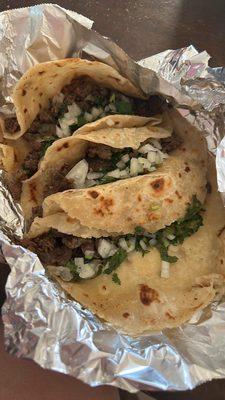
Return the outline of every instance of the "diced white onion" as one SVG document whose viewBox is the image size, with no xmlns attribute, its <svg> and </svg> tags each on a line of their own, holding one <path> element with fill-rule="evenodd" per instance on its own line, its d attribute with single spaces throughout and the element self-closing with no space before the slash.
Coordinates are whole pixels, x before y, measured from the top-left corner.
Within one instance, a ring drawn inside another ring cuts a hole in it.
<svg viewBox="0 0 225 400">
<path fill-rule="evenodd" d="M 103 110 L 102 108 L 92 107 L 91 113 L 94 119 L 98 118 L 99 115 L 102 114 Z"/>
<path fill-rule="evenodd" d="M 129 154 L 126 154 L 121 157 L 121 161 L 124 161 L 122 162 L 127 163 L 130 159 Z"/>
<path fill-rule="evenodd" d="M 123 249 L 129 253 L 130 252 L 134 250 L 135 248 L 135 238 L 128 239 L 122 238 L 120 238 L 119 241 L 119 246 Z"/>
<path fill-rule="evenodd" d="M 80 267 L 84 264 L 84 258 L 82 257 L 75 257 L 74 260 L 75 265 L 79 268 Z"/>
<path fill-rule="evenodd" d="M 175 235 L 171 234 L 169 234 L 168 236 L 167 234 L 167 239 L 171 240 L 175 239 Z"/>
<path fill-rule="evenodd" d="M 112 177 L 118 179 L 120 178 L 120 174 L 122 172 L 118 169 L 115 169 L 115 170 L 108 172 L 106 176 Z"/>
<path fill-rule="evenodd" d="M 157 151 L 157 148 L 156 148 L 150 144 L 146 144 L 144 145 L 138 149 L 139 154 L 140 153 L 145 154 L 152 151 L 155 152 Z"/>
<path fill-rule="evenodd" d="M 89 167 L 87 161 L 84 159 L 83 159 L 77 163 L 68 173 L 66 176 L 67 179 L 70 179 L 74 181 L 74 184 L 76 188 L 82 188 L 84 185 L 88 171 Z"/>
<path fill-rule="evenodd" d="M 100 239 L 98 246 L 98 251 L 99 255 L 103 258 L 106 258 L 112 256 L 117 251 L 117 247 L 112 243 L 105 239 Z"/>
<path fill-rule="evenodd" d="M 143 168 L 147 169 L 151 168 L 151 164 L 147 159 L 140 157 L 139 156 L 138 161 L 142 166 L 143 164 Z"/>
<path fill-rule="evenodd" d="M 145 242 L 143 241 L 145 240 L 140 240 L 140 242 L 139 242 L 141 247 L 143 250 L 147 250 L 147 246 Z"/>
<path fill-rule="evenodd" d="M 162 153 L 161 155 L 158 151 L 156 154 L 155 163 L 157 164 L 161 164 L 163 162 Z"/>
<path fill-rule="evenodd" d="M 93 117 L 91 113 L 85 112 L 84 115 L 85 120 L 88 122 L 89 122 L 93 121 Z"/>
<path fill-rule="evenodd" d="M 130 175 L 133 176 L 137 176 L 139 172 L 140 168 L 140 164 L 138 162 L 137 158 L 131 158 L 130 165 Z"/>
<path fill-rule="evenodd" d="M 116 164 L 117 168 L 122 169 L 124 169 L 126 167 L 125 163 L 121 160 Z"/>
<path fill-rule="evenodd" d="M 116 112 L 116 108 L 114 104 L 112 102 L 111 104 L 110 102 L 109 107 L 112 112 Z"/>
<path fill-rule="evenodd" d="M 160 143 L 157 139 L 152 138 L 151 141 L 151 142 L 153 145 L 155 147 L 160 150 L 162 149 L 162 147 Z"/>
<path fill-rule="evenodd" d="M 93 258 L 93 257 L 95 253 L 93 250 L 86 250 L 84 253 L 86 259 L 90 259 Z"/>
<path fill-rule="evenodd" d="M 148 151 L 147 158 L 150 163 L 155 163 L 156 157 L 156 155 L 157 153 L 153 151 L 150 151 L 149 153 Z"/>
<path fill-rule="evenodd" d="M 129 169 L 127 168 L 124 170 L 120 171 L 120 178 L 128 178 L 130 176 L 129 173 Z"/>
<path fill-rule="evenodd" d="M 84 279 L 88 279 L 94 277 L 98 269 L 97 264 L 95 262 L 91 262 L 89 263 L 83 264 L 83 265 L 80 269 L 79 274 L 80 278 Z"/>
<path fill-rule="evenodd" d="M 63 93 L 61 93 L 63 92 L 59 93 L 52 98 L 52 102 L 55 103 L 61 104 L 63 102 L 64 98 L 65 97 Z"/>
<path fill-rule="evenodd" d="M 153 238 L 149 240 L 149 245 L 151 246 L 155 246 L 157 244 L 157 240 L 154 238 Z"/>
<path fill-rule="evenodd" d="M 106 124 L 111 127 L 112 125 L 113 127 L 115 123 L 111 118 L 106 120 Z M 106 106 L 105 109 L 105 111 L 108 111 L 110 110 L 106 110 Z"/>
<path fill-rule="evenodd" d="M 103 177 L 103 173 L 99 172 L 89 172 L 87 175 L 87 179 L 92 180 L 92 179 L 96 180 L 94 179 L 98 179 L 102 177 Z"/>
<path fill-rule="evenodd" d="M 60 138 L 62 138 L 70 136 L 70 132 L 69 129 L 64 130 L 64 131 L 60 128 L 57 126 L 56 127 L 56 135 Z"/>
<path fill-rule="evenodd" d="M 73 278 L 73 276 L 69 269 L 70 268 L 64 267 L 62 267 L 60 271 L 60 274 L 59 275 L 62 279 L 63 280 L 67 282 L 71 281 Z"/>
<path fill-rule="evenodd" d="M 73 103 L 70 105 L 68 105 L 68 111 L 67 115 L 68 114 L 72 117 L 78 117 L 81 113 L 82 111 L 80 107 L 74 102 L 75 103 Z"/>
<path fill-rule="evenodd" d="M 97 181 L 92 179 L 90 180 L 87 179 L 85 182 L 85 185 L 83 186 L 88 187 L 96 186 L 98 183 Z"/>
<path fill-rule="evenodd" d="M 161 278 L 169 278 L 170 274 L 170 263 L 165 261 L 162 261 L 161 264 Z"/>
</svg>

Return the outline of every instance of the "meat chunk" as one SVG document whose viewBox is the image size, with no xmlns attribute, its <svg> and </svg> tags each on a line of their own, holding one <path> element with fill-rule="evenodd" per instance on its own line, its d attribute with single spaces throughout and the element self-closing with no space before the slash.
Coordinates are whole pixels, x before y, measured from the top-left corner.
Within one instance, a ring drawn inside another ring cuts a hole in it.
<svg viewBox="0 0 225 400">
<path fill-rule="evenodd" d="M 165 99 L 161 98 L 160 96 L 154 95 L 155 96 L 150 96 L 147 100 L 141 99 L 133 99 L 134 109 L 134 114 L 140 116 L 144 116 L 146 117 L 154 115 L 161 113 L 166 106 L 166 102 Z"/>
<path fill-rule="evenodd" d="M 87 151 L 87 156 L 91 158 L 97 157 L 103 160 L 110 160 L 112 156 L 112 150 L 109 146 L 101 144 L 96 144 L 92 143 L 89 147 Z"/>
<path fill-rule="evenodd" d="M 20 130 L 20 126 L 19 125 L 16 117 L 10 117 L 12 118 L 7 118 L 4 120 L 5 126 L 5 130 L 10 133 L 14 133 Z"/>
<path fill-rule="evenodd" d="M 71 249 L 76 249 L 81 246 L 82 242 L 83 244 L 84 239 L 70 235 L 63 235 L 62 242 L 65 246 Z"/>
<path fill-rule="evenodd" d="M 6 177 L 8 187 L 11 194 L 15 201 L 19 201 L 20 199 L 22 188 L 22 183 L 27 177 L 24 171 L 22 170 L 18 170 L 13 174 L 7 175 L 7 179 Z"/>
<path fill-rule="evenodd" d="M 60 170 L 55 172 L 52 176 L 49 177 L 49 181 L 45 188 L 44 195 L 46 197 L 52 194 L 73 188 L 72 181 L 66 178 L 66 174 L 68 173 L 71 168 L 71 165 L 65 164 L 64 164 Z"/>
<path fill-rule="evenodd" d="M 161 139 L 161 143 L 163 152 L 165 152 L 169 153 L 177 149 L 182 143 L 182 139 L 178 136 L 175 134 L 171 134 L 173 135 L 167 138 Z"/>
<path fill-rule="evenodd" d="M 83 243 L 81 245 L 81 249 L 84 254 L 87 251 L 95 251 L 95 243 L 94 239 L 84 239 Z"/>
<path fill-rule="evenodd" d="M 82 77 L 73 80 L 69 85 L 65 86 L 62 90 L 62 92 L 65 96 L 64 101 L 69 104 L 75 101 L 76 102 L 80 103 L 85 101 L 84 100 L 88 97 L 86 96 L 101 97 L 105 97 L 109 96 L 109 91 L 107 88 L 101 87 L 98 86 L 95 81 L 86 76 L 82 76 Z"/>
<path fill-rule="evenodd" d="M 41 148 L 41 144 L 37 142 L 35 142 L 34 145 L 34 149 L 30 152 L 28 154 L 24 160 L 23 167 L 28 177 L 32 176 L 37 170 L 38 168 L 39 162 L 41 158 L 42 154 Z"/>
</svg>

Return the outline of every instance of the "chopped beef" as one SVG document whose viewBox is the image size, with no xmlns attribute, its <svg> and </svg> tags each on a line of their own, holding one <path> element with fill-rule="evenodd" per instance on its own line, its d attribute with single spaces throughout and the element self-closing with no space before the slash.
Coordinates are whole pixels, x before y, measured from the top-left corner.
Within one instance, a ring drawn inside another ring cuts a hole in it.
<svg viewBox="0 0 225 400">
<path fill-rule="evenodd" d="M 87 156 L 91 158 L 98 157 L 101 159 L 106 160 L 110 160 L 112 156 L 113 151 L 112 150 L 109 146 L 101 144 L 98 143 L 98 144 L 93 143 L 89 145 L 87 152 Z"/>
<path fill-rule="evenodd" d="M 81 106 L 83 105 L 85 109 L 85 107 L 86 97 L 92 95 L 90 96 L 97 97 L 105 97 L 109 96 L 110 91 L 106 88 L 98 86 L 95 81 L 90 78 L 86 76 L 84 76 L 73 80 L 72 81 L 69 85 L 65 86 L 62 90 L 62 92 L 65 96 L 64 101 L 68 104 L 70 104 L 75 101 L 76 102 Z"/>
<path fill-rule="evenodd" d="M 98 172 L 103 169 L 110 169 L 112 164 L 110 160 L 104 160 L 96 158 L 86 158 L 87 161 L 89 165 L 90 170 L 94 172 Z"/>
<path fill-rule="evenodd" d="M 71 165 L 65 164 L 64 164 L 59 171 L 55 171 L 55 173 L 51 176 L 49 180 L 48 185 L 46 185 L 44 193 L 44 197 L 46 197 L 50 195 L 55 193 L 64 191 L 73 188 L 73 186 L 71 180 L 70 180 L 65 177 L 68 172 L 72 168 Z"/>
<path fill-rule="evenodd" d="M 63 265 L 71 259 L 72 255 L 72 250 L 62 244 L 61 240 L 55 237 L 54 238 L 54 233 L 50 231 L 50 232 L 44 234 L 34 239 L 30 240 L 26 239 L 21 239 L 20 244 L 26 247 L 38 255 L 41 261 L 45 264 L 59 265 Z"/>
<path fill-rule="evenodd" d="M 29 177 L 33 175 L 37 170 L 38 168 L 39 162 L 42 156 L 41 143 L 39 142 L 34 142 L 33 144 L 33 148 L 24 159 L 23 168 L 27 175 L 27 177 Z"/>
<path fill-rule="evenodd" d="M 30 240 L 25 238 L 19 241 L 19 244 L 27 248 L 38 255 L 40 259 L 44 264 L 59 265 L 63 265 L 70 260 L 76 256 L 83 256 L 84 251 L 89 250 L 95 250 L 95 239 L 86 239 L 75 237 L 71 235 L 63 234 L 53 229 L 52 230 L 34 239 Z"/>
<path fill-rule="evenodd" d="M 32 210 L 32 216 L 33 218 L 38 217 L 42 217 L 42 206 L 35 206 L 37 207 L 33 207 Z"/>
<path fill-rule="evenodd" d="M 150 96 L 147 100 L 139 99 L 133 99 L 134 107 L 134 113 L 135 115 L 148 117 L 154 115 L 162 113 L 164 108 L 166 108 L 166 100 L 156 95 L 153 96 Z"/>
<path fill-rule="evenodd" d="M 65 246 L 71 249 L 75 249 L 81 246 L 81 245 L 85 239 L 84 239 L 70 235 L 63 235 L 62 242 Z"/>
<path fill-rule="evenodd" d="M 175 134 L 171 134 L 173 135 L 167 138 L 161 139 L 162 151 L 165 152 L 170 153 L 172 151 L 177 149 L 182 143 L 182 139 L 178 136 Z"/>
<path fill-rule="evenodd" d="M 81 245 L 81 249 L 84 254 L 85 252 L 86 251 L 95 251 L 95 243 L 94 239 L 84 239 L 83 243 Z"/>
<path fill-rule="evenodd" d="M 50 124 L 55 122 L 54 114 L 50 112 L 50 110 L 48 109 L 44 109 L 46 110 L 41 111 L 38 116 L 39 121 L 42 123 L 46 123 Z"/>
<path fill-rule="evenodd" d="M 4 120 L 5 126 L 5 130 L 10 133 L 14 133 L 20 130 L 20 126 L 19 125 L 16 117 L 10 117 L 12 118 L 7 118 Z"/>
<path fill-rule="evenodd" d="M 19 201 L 20 199 L 22 188 L 22 181 L 26 179 L 27 177 L 24 171 L 23 170 L 19 170 L 15 172 L 13 173 L 15 174 L 7 174 L 7 184 L 10 192 L 15 201 Z"/>
</svg>

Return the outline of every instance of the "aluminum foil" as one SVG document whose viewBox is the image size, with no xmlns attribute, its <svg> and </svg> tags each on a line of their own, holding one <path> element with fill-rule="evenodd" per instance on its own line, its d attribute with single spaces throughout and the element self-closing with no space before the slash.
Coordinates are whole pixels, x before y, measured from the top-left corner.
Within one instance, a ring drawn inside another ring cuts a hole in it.
<svg viewBox="0 0 225 400">
<path fill-rule="evenodd" d="M 3 308 L 3 315 L 6 348 L 11 354 L 32 359 L 43 367 L 74 376 L 93 386 L 108 384 L 133 392 L 143 389 L 176 390 L 191 389 L 197 385 L 208 380 L 225 377 L 225 338 L 223 334 L 225 321 L 225 302 L 215 303 L 195 315 L 188 323 L 177 329 L 167 330 L 135 339 L 120 333 L 107 324 L 100 322 L 97 317 L 74 301 L 69 300 L 48 277 L 36 255 L 15 244 L 14 235 L 21 237 L 23 230 L 23 220 L 19 206 L 15 205 L 4 183 L 4 174 L 2 174 L 0 187 L 1 227 L 0 238 L 1 252 L 12 269 L 6 285 L 7 299 Z M 209 56 L 206 52 L 198 53 L 193 46 L 177 50 L 169 50 L 136 63 L 131 59 L 114 43 L 91 30 L 92 22 L 84 17 L 55 5 L 41 5 L 0 13 L 0 58 L 1 92 L 0 102 L 1 112 L 13 112 L 11 97 L 12 87 L 21 75 L 29 66 L 42 61 L 87 54 L 91 57 L 99 59 L 113 66 L 139 86 L 147 93 L 161 93 L 176 105 L 185 108 L 185 116 L 202 129 L 207 139 L 210 151 L 217 155 L 217 167 L 219 187 L 220 192 L 225 191 L 225 139 L 221 141 L 223 136 L 225 93 L 225 74 L 222 68 L 212 69 L 208 67 Z"/>
</svg>

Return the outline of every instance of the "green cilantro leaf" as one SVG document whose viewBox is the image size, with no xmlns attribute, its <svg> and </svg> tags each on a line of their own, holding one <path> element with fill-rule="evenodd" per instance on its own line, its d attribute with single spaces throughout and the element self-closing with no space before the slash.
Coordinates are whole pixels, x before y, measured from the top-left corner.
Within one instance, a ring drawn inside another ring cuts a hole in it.
<svg viewBox="0 0 225 400">
<path fill-rule="evenodd" d="M 51 137 L 46 137 L 44 141 L 41 142 L 41 157 L 43 157 L 48 148 L 49 147 L 59 138 L 55 136 L 49 136 Z"/>
<path fill-rule="evenodd" d="M 135 234 L 138 235 L 143 235 L 144 231 L 145 231 L 143 227 L 139 226 L 136 226 L 135 229 Z"/>
<path fill-rule="evenodd" d="M 117 273 L 113 273 L 112 276 L 112 280 L 115 284 L 120 285 L 121 285 L 121 282 L 119 277 Z"/>
<path fill-rule="evenodd" d="M 116 112 L 119 114 L 124 114 L 129 115 L 133 114 L 133 108 L 131 103 L 126 101 L 120 100 L 121 101 L 117 101 L 115 102 Z"/>
<path fill-rule="evenodd" d="M 121 249 L 119 249 L 114 255 L 107 259 L 107 263 L 108 267 L 102 272 L 105 274 L 110 274 L 119 267 L 119 266 L 127 257 L 127 253 L 125 250 Z"/>
</svg>

